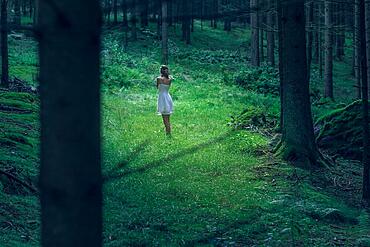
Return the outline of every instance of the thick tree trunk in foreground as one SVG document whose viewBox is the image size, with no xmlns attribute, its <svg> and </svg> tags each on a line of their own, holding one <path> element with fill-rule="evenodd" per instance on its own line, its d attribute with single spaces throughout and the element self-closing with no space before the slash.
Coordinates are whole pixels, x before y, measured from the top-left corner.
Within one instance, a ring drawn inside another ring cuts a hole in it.
<svg viewBox="0 0 370 247">
<path fill-rule="evenodd" d="M 333 29 L 332 24 L 333 26 L 332 19 L 332 5 L 331 0 L 325 0 L 325 60 L 324 81 L 325 81 L 324 88 L 324 97 L 329 98 L 334 98 L 333 93 Z"/>
<path fill-rule="evenodd" d="M 162 0 L 162 64 L 167 65 L 168 63 L 168 22 L 167 24 L 168 16 L 168 0 Z"/>
<path fill-rule="evenodd" d="M 101 21 L 100 2 L 96 0 L 65 0 L 54 2 L 55 6 L 46 1 L 40 1 L 40 10 L 38 30 L 39 34 L 40 82 L 41 104 L 41 165 L 40 169 L 41 231 L 41 244 L 46 247 L 57 246 L 82 247 L 80 246 L 98 247 L 102 246 L 102 183 L 100 161 L 100 65 L 100 33 Z"/>
<path fill-rule="evenodd" d="M 9 67 L 8 62 L 9 64 L 8 55 L 8 38 L 7 33 L 8 35 L 7 29 L 8 31 L 7 12 L 7 8 L 8 0 L 1 0 L 1 53 L 2 69 L 1 80 L 1 84 L 4 88 L 9 86 Z"/>
<path fill-rule="evenodd" d="M 370 24 L 370 16 L 369 3 L 366 3 L 366 11 L 365 8 L 365 0 L 360 0 L 359 10 L 360 14 L 360 29 L 361 55 L 362 94 L 363 116 L 363 199 L 369 203 L 370 203 L 370 145 L 369 122 L 368 84 L 370 76 Z M 366 12 L 366 18 L 364 17 Z"/>
<path fill-rule="evenodd" d="M 277 154 L 286 160 L 292 161 L 296 164 L 308 168 L 317 165 L 321 156 L 318 150 L 315 142 L 309 95 L 309 86 L 307 74 L 306 41 L 304 6 L 304 0 L 291 0 L 284 2 L 278 2 L 279 30 L 279 51 L 280 61 L 279 65 L 281 85 L 282 129 L 282 138 L 277 148 Z"/>
<path fill-rule="evenodd" d="M 258 4 L 258 0 L 250 0 L 250 7 L 251 11 L 250 15 L 251 35 L 251 51 L 250 49 L 251 57 L 251 62 L 252 66 L 260 66 L 259 42 L 259 37 L 258 16 L 258 9 L 257 11 Z"/>
</svg>

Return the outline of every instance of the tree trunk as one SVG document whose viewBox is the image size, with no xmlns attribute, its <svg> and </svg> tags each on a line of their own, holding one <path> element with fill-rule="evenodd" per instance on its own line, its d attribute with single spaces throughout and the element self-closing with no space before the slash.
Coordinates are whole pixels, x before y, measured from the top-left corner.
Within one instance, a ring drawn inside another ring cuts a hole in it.
<svg viewBox="0 0 370 247">
<path fill-rule="evenodd" d="M 123 42 L 124 46 L 126 52 L 128 48 L 128 33 L 129 29 L 128 25 L 127 8 L 127 0 L 122 0 L 121 4 L 123 15 L 123 20 L 124 36 L 124 44 Z"/>
<path fill-rule="evenodd" d="M 361 57 L 361 65 L 362 73 L 361 71 L 362 83 L 362 94 L 363 116 L 363 198 L 366 202 L 370 203 L 370 145 L 369 122 L 369 113 L 368 90 L 368 80 L 370 77 L 370 26 L 370 6 L 368 2 L 365 9 L 365 0 L 360 0 L 360 27 Z"/>
<path fill-rule="evenodd" d="M 14 0 L 14 24 L 20 26 L 21 24 L 21 9 L 20 0 Z"/>
<path fill-rule="evenodd" d="M 309 86 L 307 74 L 306 43 L 306 39 L 304 7 L 304 0 L 291 0 L 289 1 L 278 1 L 279 31 L 279 55 L 280 61 L 279 65 L 281 86 L 281 101 L 283 125 L 282 126 L 282 138 L 277 148 L 277 154 L 286 160 L 293 161 L 297 165 L 307 168 L 317 165 L 321 156 L 317 148 L 315 141 L 311 111 L 309 93 Z"/>
<path fill-rule="evenodd" d="M 269 64 L 274 67 L 275 65 L 275 52 L 274 54 L 275 48 L 275 44 L 274 27 L 275 29 L 274 20 L 274 0 L 269 0 L 269 7 L 270 9 L 268 13 L 267 14 L 267 21 L 266 19 L 268 31 L 267 32 L 267 55 Z"/>
<path fill-rule="evenodd" d="M 149 23 L 148 22 L 148 7 L 149 3 L 148 0 L 141 0 L 140 4 L 141 12 L 140 10 L 141 22 L 141 26 L 142 28 L 147 27 Z"/>
<path fill-rule="evenodd" d="M 312 54 L 313 34 L 313 2 L 309 2 L 307 5 L 306 27 L 307 35 L 307 70 L 308 70 L 307 74 L 308 78 L 308 82 L 310 82 L 311 72 Z"/>
<path fill-rule="evenodd" d="M 8 35 L 7 37 L 8 32 L 7 11 L 7 7 L 8 1 L 6 0 L 1 0 L 1 56 L 2 66 L 1 83 L 3 87 L 8 87 L 9 85 L 9 68 L 8 43 Z"/>
<path fill-rule="evenodd" d="M 322 78 L 323 76 L 323 61 L 322 36 L 322 14 L 321 16 L 322 12 L 323 5 L 320 1 L 318 4 L 319 5 L 318 9 L 319 14 L 318 15 L 318 44 L 317 42 L 319 54 L 318 60 L 319 70 L 319 77 Z"/>
<path fill-rule="evenodd" d="M 189 2 L 187 1 L 183 1 L 182 4 L 182 38 L 185 42 L 186 44 L 190 44 L 191 42 L 190 33 L 191 35 L 191 21 L 189 7 Z"/>
<path fill-rule="evenodd" d="M 361 87 L 361 75 L 360 71 L 361 69 L 360 48 L 361 44 L 360 39 L 360 10 L 359 8 L 360 4 L 359 0 L 355 0 L 354 27 L 354 40 L 353 44 L 354 48 L 354 60 L 355 64 L 354 68 L 356 81 L 356 86 L 357 98 L 360 99 L 362 90 Z"/>
<path fill-rule="evenodd" d="M 333 93 L 333 43 L 332 10 L 332 5 L 331 0 L 325 0 L 325 70 L 324 79 L 325 83 L 324 92 L 324 97 L 333 99 L 334 98 Z"/>
<path fill-rule="evenodd" d="M 102 246 L 102 189 L 100 143 L 100 49 L 100 27 L 101 23 L 100 0 L 64 0 L 54 2 L 55 6 L 48 1 L 40 1 L 39 30 L 40 85 L 41 101 L 41 124 L 40 171 L 39 183 L 40 187 L 41 219 L 41 245 L 46 247 L 53 246 L 63 246 L 78 247 L 82 246 L 97 247 Z M 56 15 L 55 9 L 61 12 Z"/>
<path fill-rule="evenodd" d="M 133 41 L 137 41 L 137 3 L 136 1 L 138 0 L 134 0 L 132 1 L 131 16 L 131 36 Z"/>
<path fill-rule="evenodd" d="M 117 24 L 118 22 L 118 7 L 117 0 L 114 0 L 113 4 L 114 20 L 114 24 Z"/>
<path fill-rule="evenodd" d="M 33 16 L 33 8 L 34 4 L 33 6 L 33 0 L 29 0 L 29 17 L 32 18 Z"/>
<path fill-rule="evenodd" d="M 251 65 L 256 67 L 260 66 L 259 42 L 259 37 L 258 16 L 258 8 L 257 10 L 258 4 L 258 0 L 250 0 L 250 13 L 251 33 L 251 52 L 250 50 L 251 56 Z"/>
<path fill-rule="evenodd" d="M 218 0 L 213 0 L 213 9 L 214 13 L 213 18 L 213 28 L 217 28 L 217 24 L 219 12 Z"/>
<path fill-rule="evenodd" d="M 168 65 L 168 25 L 167 21 L 168 17 L 168 11 L 167 7 L 168 1 L 166 0 L 162 0 L 162 64 L 167 65 Z"/>
</svg>

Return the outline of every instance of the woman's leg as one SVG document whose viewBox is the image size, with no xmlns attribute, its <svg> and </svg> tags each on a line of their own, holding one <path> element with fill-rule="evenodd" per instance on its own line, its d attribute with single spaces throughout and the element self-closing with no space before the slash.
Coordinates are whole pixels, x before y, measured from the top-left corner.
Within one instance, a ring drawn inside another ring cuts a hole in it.
<svg viewBox="0 0 370 247">
<path fill-rule="evenodd" d="M 167 134 L 171 134 L 171 133 L 170 118 L 169 120 L 170 115 L 162 115 L 164 124 L 165 125 L 166 133 Z"/>
</svg>

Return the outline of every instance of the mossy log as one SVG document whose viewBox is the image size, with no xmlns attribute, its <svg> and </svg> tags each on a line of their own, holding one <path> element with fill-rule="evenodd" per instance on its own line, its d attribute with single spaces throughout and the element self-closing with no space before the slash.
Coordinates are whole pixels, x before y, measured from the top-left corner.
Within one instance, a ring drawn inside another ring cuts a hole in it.
<svg viewBox="0 0 370 247">
<path fill-rule="evenodd" d="M 327 150 L 330 155 L 340 155 L 346 158 L 352 159 L 361 160 L 362 154 L 362 105 L 361 101 L 356 101 L 345 107 L 334 110 L 319 119 L 315 124 L 315 133 L 317 142 L 320 148 Z"/>
</svg>

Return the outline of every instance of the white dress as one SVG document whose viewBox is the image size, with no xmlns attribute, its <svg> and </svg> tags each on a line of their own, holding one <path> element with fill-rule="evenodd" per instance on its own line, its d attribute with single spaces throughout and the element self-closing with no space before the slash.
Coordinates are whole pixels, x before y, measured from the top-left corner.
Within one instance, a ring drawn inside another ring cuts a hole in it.
<svg viewBox="0 0 370 247">
<path fill-rule="evenodd" d="M 159 91 L 157 106 L 157 114 L 160 115 L 169 115 L 173 113 L 173 102 L 169 92 L 170 85 L 159 83 L 158 87 Z"/>
</svg>

